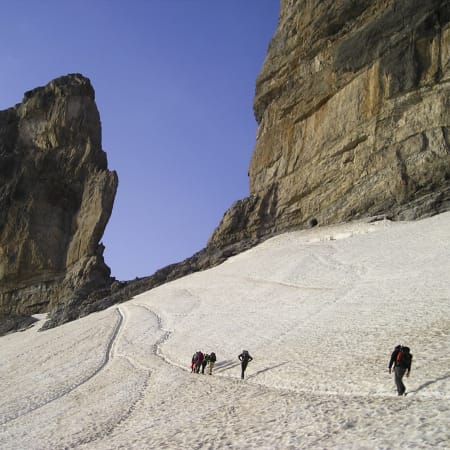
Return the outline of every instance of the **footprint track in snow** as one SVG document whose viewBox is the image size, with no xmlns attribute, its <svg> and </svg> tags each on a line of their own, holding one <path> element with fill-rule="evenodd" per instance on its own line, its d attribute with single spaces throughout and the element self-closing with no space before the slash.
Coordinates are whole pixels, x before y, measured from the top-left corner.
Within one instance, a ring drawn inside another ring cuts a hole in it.
<svg viewBox="0 0 450 450">
<path fill-rule="evenodd" d="M 123 316 L 117 308 L 118 317 L 107 343 L 106 349 L 104 353 L 103 359 L 98 367 L 92 372 L 79 381 L 66 388 L 43 401 L 37 403 L 25 411 L 9 417 L 1 422 L 0 421 L 0 426 L 5 425 L 15 420 L 33 412 L 65 396 L 69 394 L 95 377 L 104 369 L 111 359 L 113 347 L 122 326 L 123 320 Z"/>
</svg>

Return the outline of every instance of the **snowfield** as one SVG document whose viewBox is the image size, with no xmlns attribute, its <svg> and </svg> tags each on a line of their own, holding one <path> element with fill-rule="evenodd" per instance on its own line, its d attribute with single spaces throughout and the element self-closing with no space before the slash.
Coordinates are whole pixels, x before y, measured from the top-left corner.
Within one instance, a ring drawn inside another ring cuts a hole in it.
<svg viewBox="0 0 450 450">
<path fill-rule="evenodd" d="M 139 295 L 130 301 L 51 330 L 38 332 L 42 320 L 29 330 L 0 338 L 0 449 L 14 449 L 371 449 L 450 448 L 450 212 L 421 221 L 396 223 L 387 221 L 361 222 L 288 233 L 273 238 L 211 270 L 194 274 Z M 386 370 L 390 355 L 396 344 L 409 345 L 414 356 L 410 378 L 405 378 L 408 397 L 397 397 L 393 376 Z M 218 361 L 212 376 L 190 373 L 190 358 L 196 350 L 217 353 Z M 254 358 L 241 382 L 238 355 L 245 348 Z"/>
</svg>

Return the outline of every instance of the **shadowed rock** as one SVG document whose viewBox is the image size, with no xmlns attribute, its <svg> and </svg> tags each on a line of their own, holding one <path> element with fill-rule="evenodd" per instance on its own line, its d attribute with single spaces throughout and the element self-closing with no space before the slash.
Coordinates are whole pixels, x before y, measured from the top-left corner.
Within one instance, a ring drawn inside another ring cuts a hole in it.
<svg viewBox="0 0 450 450">
<path fill-rule="evenodd" d="M 88 79 L 76 74 L 56 79 L 45 86 L 27 92 L 21 104 L 0 113 L 0 313 L 11 317 L 50 311 L 71 299 L 75 291 L 81 289 L 90 292 L 108 287 L 111 283 L 110 272 L 103 259 L 103 246 L 99 243 L 111 213 L 118 182 L 116 173 L 108 171 L 106 154 L 101 147 L 101 124 L 94 97 L 94 91 Z"/>
</svg>

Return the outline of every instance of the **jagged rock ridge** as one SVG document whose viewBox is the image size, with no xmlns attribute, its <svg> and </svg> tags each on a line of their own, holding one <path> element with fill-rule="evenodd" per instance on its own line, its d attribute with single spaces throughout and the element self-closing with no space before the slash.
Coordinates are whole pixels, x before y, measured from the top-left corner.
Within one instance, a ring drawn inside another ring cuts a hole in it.
<svg viewBox="0 0 450 450">
<path fill-rule="evenodd" d="M 103 246 L 99 243 L 111 213 L 118 182 L 116 173 L 108 170 L 106 154 L 101 147 L 101 125 L 93 88 L 89 80 L 77 73 L 56 79 L 45 86 L 26 92 L 22 103 L 0 113 L 0 314 L 11 316 L 18 314 L 30 314 L 48 311 L 71 299 L 78 289 L 86 293 L 107 287 L 111 284 L 110 271 L 102 258 Z"/>
<path fill-rule="evenodd" d="M 446 0 L 307 0 L 282 0 L 278 27 L 269 47 L 265 62 L 257 80 L 254 110 L 259 125 L 256 144 L 250 165 L 250 197 L 236 202 L 227 213 L 211 237 L 210 244 L 222 246 L 250 238 L 255 239 L 298 227 L 347 221 L 363 217 L 383 214 L 396 219 L 414 219 L 450 209 L 450 3 Z"/>
</svg>

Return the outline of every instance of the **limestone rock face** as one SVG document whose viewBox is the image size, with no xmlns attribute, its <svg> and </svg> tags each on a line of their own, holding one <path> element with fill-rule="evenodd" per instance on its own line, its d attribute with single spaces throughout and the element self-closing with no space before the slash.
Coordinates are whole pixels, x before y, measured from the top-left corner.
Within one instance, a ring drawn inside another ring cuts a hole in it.
<svg viewBox="0 0 450 450">
<path fill-rule="evenodd" d="M 111 283 L 110 272 L 103 259 L 103 246 L 99 243 L 112 210 L 118 182 L 116 173 L 108 170 L 106 154 L 101 147 L 101 124 L 90 81 L 77 73 L 56 79 L 45 86 L 26 93 L 22 103 L 0 113 L 0 315 L 30 314 L 49 311 L 73 296 L 74 291 L 82 289 L 86 292 L 106 287 Z"/>
<path fill-rule="evenodd" d="M 256 143 L 249 169 L 250 197 L 233 205 L 211 237 L 209 244 L 222 246 L 248 238 L 253 238 L 315 223 L 324 224 L 383 214 L 395 219 L 412 219 L 450 209 L 450 2 L 444 0 L 282 0 L 278 27 L 270 44 L 264 64 L 257 80 L 254 110 L 259 125 Z"/>
</svg>

